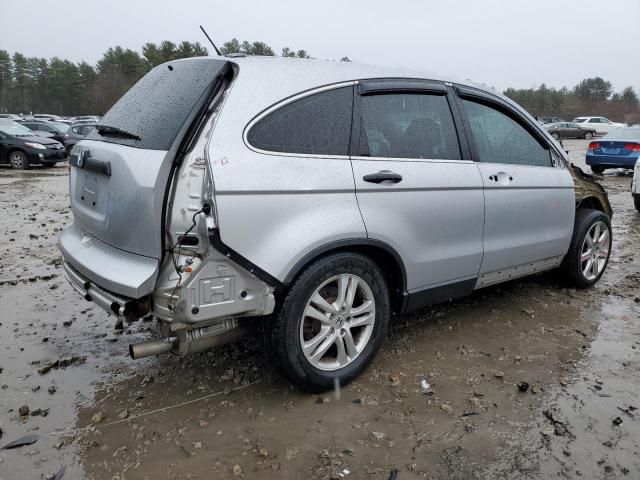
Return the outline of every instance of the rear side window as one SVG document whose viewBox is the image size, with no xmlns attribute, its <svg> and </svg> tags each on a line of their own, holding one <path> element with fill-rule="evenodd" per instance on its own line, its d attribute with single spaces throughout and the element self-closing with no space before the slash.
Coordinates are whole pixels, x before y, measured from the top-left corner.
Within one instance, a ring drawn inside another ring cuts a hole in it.
<svg viewBox="0 0 640 480">
<path fill-rule="evenodd" d="M 141 148 L 159 150 L 169 150 L 181 130 L 200 101 L 204 100 L 203 96 L 227 63 L 225 60 L 201 59 L 180 60 L 157 66 L 140 79 L 104 116 L 98 124 L 125 131 L 141 139 L 137 140 L 129 136 L 101 135 L 94 130 L 87 138 L 108 142 L 121 144 Z"/>
<path fill-rule="evenodd" d="M 528 131 L 517 122 L 503 113 L 486 105 L 463 99 L 464 107 L 469 120 L 480 162 L 516 164 L 536 166 L 552 166 L 550 151 L 542 146 Z"/>
<path fill-rule="evenodd" d="M 248 142 L 256 148 L 267 151 L 317 155 L 338 155 L 345 156 L 349 154 L 349 148 L 353 95 L 353 87 L 342 87 L 308 96 L 285 105 L 258 121 L 250 130 L 247 136 Z"/>
<path fill-rule="evenodd" d="M 359 154 L 364 156 L 392 158 L 439 159 L 452 159 L 457 160 L 461 158 L 459 143 L 452 116 L 446 97 L 442 95 L 414 94 L 380 94 L 362 96 L 362 124 L 359 146 Z"/>
</svg>

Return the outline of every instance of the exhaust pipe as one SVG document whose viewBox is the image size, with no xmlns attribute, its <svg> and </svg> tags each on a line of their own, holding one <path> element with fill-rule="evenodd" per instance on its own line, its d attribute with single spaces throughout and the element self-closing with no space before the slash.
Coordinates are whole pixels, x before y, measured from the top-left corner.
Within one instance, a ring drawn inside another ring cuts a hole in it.
<svg viewBox="0 0 640 480">
<path fill-rule="evenodd" d="M 129 345 L 129 354 L 132 359 L 138 359 L 149 356 L 153 356 L 169 352 L 177 341 L 177 337 L 169 337 L 163 339 L 151 340 Z"/>
<path fill-rule="evenodd" d="M 153 356 L 171 352 L 180 356 L 190 353 L 194 353 L 199 352 L 238 340 L 243 337 L 255 333 L 256 329 L 254 325 L 240 327 L 236 326 L 228 329 L 221 333 L 211 334 L 210 327 L 203 327 L 186 332 L 185 340 L 181 340 L 177 337 L 169 337 L 155 340 L 151 340 L 129 345 L 129 353 L 132 359 L 138 359 L 149 356 Z"/>
</svg>

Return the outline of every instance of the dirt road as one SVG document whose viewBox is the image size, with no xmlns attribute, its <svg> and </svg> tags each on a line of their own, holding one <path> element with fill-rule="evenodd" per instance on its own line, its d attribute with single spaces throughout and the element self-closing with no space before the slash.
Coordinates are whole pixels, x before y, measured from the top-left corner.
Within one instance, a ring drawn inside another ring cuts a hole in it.
<svg viewBox="0 0 640 480">
<path fill-rule="evenodd" d="M 323 396 L 305 395 L 287 385 L 265 361 L 258 342 L 252 339 L 183 360 L 167 356 L 134 362 L 126 357 L 128 343 L 152 335 L 154 322 L 137 322 L 120 333 L 114 331 L 114 318 L 80 298 L 63 279 L 55 237 L 69 220 L 67 167 L 20 172 L 0 169 L 0 445 L 30 433 L 39 435 L 37 443 L 12 450 L 0 450 L 0 480 L 43 479 L 65 467 L 64 479 L 195 479 L 228 478 L 301 479 L 306 478 L 387 479 L 394 468 L 400 480 L 422 478 L 640 478 L 640 287 L 640 213 L 634 211 L 629 191 L 630 177 L 616 172 L 602 178 L 614 209 L 614 248 L 607 274 L 595 288 L 583 292 L 567 288 L 551 273 L 479 291 L 465 299 L 423 310 L 397 319 L 379 357 L 359 380 L 335 393 Z M 583 163 L 586 141 L 565 142 L 575 163 Z M 431 385 L 427 393 L 421 392 L 421 379 Z M 519 391 L 518 382 L 528 382 L 528 390 Z"/>
</svg>

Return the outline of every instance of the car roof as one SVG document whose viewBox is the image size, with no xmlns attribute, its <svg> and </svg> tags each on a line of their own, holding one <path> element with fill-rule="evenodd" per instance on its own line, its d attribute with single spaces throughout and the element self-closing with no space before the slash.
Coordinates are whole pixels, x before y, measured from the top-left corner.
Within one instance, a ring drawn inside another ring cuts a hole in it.
<svg viewBox="0 0 640 480">
<path fill-rule="evenodd" d="M 444 75 L 425 70 L 376 66 L 362 63 L 327 60 L 264 56 L 226 57 L 209 56 L 211 57 L 195 57 L 167 62 L 175 65 L 175 62 L 223 60 L 228 61 L 237 67 L 239 73 L 232 89 L 241 91 L 241 97 L 245 100 L 235 104 L 234 108 L 245 111 L 237 112 L 246 123 L 247 114 L 251 117 L 290 96 L 326 85 L 365 79 L 400 78 L 431 80 L 475 88 L 498 97 L 517 109 L 533 122 L 533 117 L 516 103 L 491 87 L 471 81 Z"/>
</svg>

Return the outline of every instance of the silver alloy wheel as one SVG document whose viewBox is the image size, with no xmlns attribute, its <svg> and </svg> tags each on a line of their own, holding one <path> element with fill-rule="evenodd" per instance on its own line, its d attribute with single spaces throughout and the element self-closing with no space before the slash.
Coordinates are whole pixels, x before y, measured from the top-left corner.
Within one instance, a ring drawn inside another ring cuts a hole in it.
<svg viewBox="0 0 640 480">
<path fill-rule="evenodd" d="M 314 368 L 325 371 L 334 371 L 351 364 L 365 348 L 371 338 L 375 321 L 375 300 L 371 288 L 361 277 L 351 274 L 340 274 L 330 278 L 317 288 L 307 303 L 300 324 L 299 340 L 304 356 Z"/>
<path fill-rule="evenodd" d="M 25 155 L 20 152 L 16 151 L 17 152 L 13 152 L 10 156 L 10 164 L 11 164 L 13 168 L 20 169 L 24 168 L 24 156 Z"/>
<path fill-rule="evenodd" d="M 584 137 L 586 139 L 591 139 L 592 137 L 592 136 L 591 132 L 587 132 Z"/>
<path fill-rule="evenodd" d="M 598 277 L 606 265 L 611 244 L 611 237 L 608 226 L 602 221 L 598 221 L 590 227 L 584 239 L 581 251 L 580 263 L 583 275 L 589 282 Z"/>
</svg>

